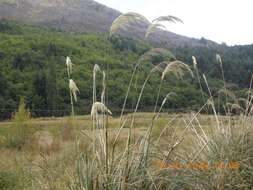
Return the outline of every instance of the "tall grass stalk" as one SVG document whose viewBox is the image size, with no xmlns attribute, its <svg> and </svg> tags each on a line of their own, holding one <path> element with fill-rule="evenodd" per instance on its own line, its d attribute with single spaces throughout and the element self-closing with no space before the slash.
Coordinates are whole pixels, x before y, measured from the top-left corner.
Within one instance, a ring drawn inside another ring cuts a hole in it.
<svg viewBox="0 0 253 190">
<path fill-rule="evenodd" d="M 215 108 L 214 101 L 211 91 L 209 87 L 209 85 L 206 78 L 205 74 L 203 74 L 203 77 L 209 93 L 210 98 L 207 103 L 210 105 L 211 105 L 213 111 L 215 116 L 218 128 L 219 130 L 220 128 L 220 124 L 217 113 Z"/>
<path fill-rule="evenodd" d="M 73 71 L 73 64 L 69 56 L 68 58 L 67 56 L 66 60 L 67 72 L 69 80 L 70 79 Z"/>
<path fill-rule="evenodd" d="M 133 80 L 134 77 L 138 67 L 140 64 L 140 62 L 138 62 L 135 66 L 133 71 L 131 77 L 127 90 L 124 101 L 121 112 L 120 119 L 120 124 L 121 126 L 123 115 L 124 113 L 127 100 L 130 90 L 131 86 L 132 86 Z"/>
<path fill-rule="evenodd" d="M 226 82 L 223 68 L 223 64 L 221 56 L 218 54 L 216 54 L 216 59 L 218 64 L 219 64 L 222 76 L 223 83 L 225 91 L 226 90 L 227 90 Z M 228 98 L 227 94 L 225 94 L 226 102 L 227 104 L 228 102 Z M 226 108 L 225 111 L 226 113 Z"/>
<path fill-rule="evenodd" d="M 80 92 L 76 84 L 73 79 L 69 79 L 69 89 L 70 93 L 71 105 L 71 114 L 73 118 L 74 114 L 74 101 L 77 102 L 77 93 L 81 93 Z"/>
<path fill-rule="evenodd" d="M 93 68 L 93 102 L 92 109 L 94 104 L 95 106 L 96 101 L 97 103 L 96 92 L 96 78 L 97 72 L 100 72 L 101 71 L 99 66 L 96 63 Z M 96 126 L 98 121 L 96 117 L 97 117 L 97 115 L 93 115 L 91 110 L 92 123 L 92 127 L 93 141 L 93 154 L 95 155 L 96 138 L 95 132 Z"/>
<path fill-rule="evenodd" d="M 198 64 L 197 60 L 195 56 L 192 56 L 193 66 L 196 73 L 199 86 L 199 87 L 201 91 L 201 94 L 202 98 L 204 104 L 205 102 L 205 98 L 203 88 L 201 82 L 199 73 Z"/>
</svg>

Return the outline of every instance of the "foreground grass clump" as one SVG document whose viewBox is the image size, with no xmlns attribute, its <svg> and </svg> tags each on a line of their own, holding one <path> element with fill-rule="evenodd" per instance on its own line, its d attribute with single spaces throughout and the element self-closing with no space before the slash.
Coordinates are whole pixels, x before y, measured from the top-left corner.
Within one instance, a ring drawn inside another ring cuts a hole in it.
<svg viewBox="0 0 253 190">
<path fill-rule="evenodd" d="M 26 110 L 26 106 L 23 98 L 21 98 L 20 103 L 18 109 L 14 114 L 12 118 L 12 125 L 9 131 L 9 133 L 4 143 L 6 147 L 19 149 L 19 150 L 26 144 L 28 144 L 31 139 L 34 129 L 31 125 L 30 122 L 30 114 L 28 110 Z"/>
<path fill-rule="evenodd" d="M 220 129 L 217 128 L 216 120 L 212 116 L 212 125 L 204 126 L 205 122 L 200 122 L 201 115 L 185 116 L 178 120 L 186 120 L 186 125 L 182 129 L 178 129 L 179 126 L 168 125 L 159 130 L 161 135 L 148 138 L 148 130 L 132 138 L 132 142 L 129 149 L 126 148 L 127 142 L 127 138 L 119 144 L 111 144 L 109 148 L 108 163 L 105 162 L 104 153 L 99 151 L 101 150 L 98 146 L 94 155 L 92 149 L 92 140 L 89 148 L 84 152 L 81 151 L 77 162 L 77 167 L 75 179 L 70 189 L 74 190 L 89 189 L 193 189 L 202 189 L 206 190 L 211 189 L 252 189 L 253 173 L 253 157 L 252 153 L 253 143 L 252 137 L 253 131 L 250 124 L 252 119 L 240 117 L 240 118 L 217 116 L 220 123 Z M 236 120 L 235 124 L 226 121 Z M 97 131 L 98 135 L 101 132 Z"/>
<path fill-rule="evenodd" d="M 130 122 L 127 128 L 123 128 L 119 133 L 119 128 L 108 128 L 108 164 L 106 164 L 104 150 L 101 146 L 99 137 L 104 138 L 102 129 L 95 129 L 96 141 L 95 155 L 93 151 L 93 134 L 89 127 L 91 122 L 84 125 L 89 119 L 85 120 L 81 117 L 76 117 L 74 126 L 76 138 L 71 138 L 66 141 L 60 132 L 68 122 L 59 118 L 45 120 L 31 119 L 35 128 L 43 124 L 46 131 L 54 131 L 54 135 L 61 147 L 58 151 L 54 151 L 49 154 L 34 149 L 23 149 L 19 150 L 11 148 L 2 148 L 0 156 L 0 171 L 5 173 L 4 184 L 10 182 L 20 188 L 20 183 L 28 189 L 35 190 L 43 190 L 91 189 L 121 189 L 125 188 L 132 189 L 243 189 L 252 189 L 252 133 L 250 117 L 240 117 L 218 116 L 220 126 L 223 132 L 216 129 L 217 125 L 215 116 L 209 115 L 187 114 L 171 115 L 163 114 L 156 120 L 148 144 L 148 127 L 152 120 L 153 113 L 141 113 L 135 118 L 135 122 L 141 126 L 133 129 L 131 141 L 128 152 L 126 148 L 128 138 Z M 110 118 L 108 124 L 119 125 L 120 118 Z M 19 178 L 21 183 L 13 180 L 13 176 Z M 226 131 L 231 125 L 231 135 Z M 127 122 L 131 121 L 131 116 Z"/>
<path fill-rule="evenodd" d="M 208 96 L 204 97 L 204 89 L 201 83 L 196 58 L 192 57 L 202 95 L 204 104 L 201 109 L 194 113 L 189 117 L 183 117 L 184 125 L 181 130 L 173 129 L 171 125 L 173 119 L 168 122 L 164 127 L 160 128 L 160 133 L 154 132 L 161 113 L 165 104 L 174 93 L 170 91 L 164 98 L 160 106 L 158 101 L 163 80 L 166 74 L 170 73 L 181 80 L 186 70 L 193 75 L 190 67 L 181 61 L 177 61 L 166 60 L 151 69 L 143 83 L 131 117 L 131 121 L 128 127 L 128 134 L 124 145 L 117 146 L 118 137 L 126 125 L 127 120 L 123 115 L 129 93 L 137 67 L 141 64 L 139 61 L 133 71 L 127 90 L 121 113 L 118 133 L 110 147 L 108 144 L 108 114 L 106 110 L 100 110 L 93 119 L 93 135 L 90 141 L 90 148 L 84 152 L 81 152 L 77 163 L 77 167 L 75 179 L 73 183 L 70 187 L 71 190 L 94 189 L 207 189 L 252 189 L 252 145 L 253 145 L 251 124 L 252 120 L 252 98 L 248 97 L 246 107 L 241 116 L 237 118 L 235 123 L 230 121 L 234 119 L 231 115 L 233 108 L 228 106 L 231 104 L 241 106 L 235 102 L 231 102 L 231 97 L 229 98 L 228 92 L 220 57 L 219 62 L 222 72 L 223 88 L 226 93 L 226 98 L 224 106 L 223 104 L 225 116 L 221 116 L 216 109 L 214 97 L 204 74 L 203 79 Z M 145 132 L 139 136 L 135 136 L 136 116 L 143 93 L 147 83 L 154 73 L 162 73 L 160 87 L 157 92 L 155 108 L 146 127 Z M 124 29 L 130 21 L 145 19 L 138 14 L 126 14 L 116 19 L 116 26 L 111 28 L 113 32 L 118 26 L 122 24 Z M 204 127 L 199 120 L 200 114 L 204 110 L 211 110 L 215 119 L 208 128 Z M 93 88 L 93 92 L 96 93 L 96 87 L 94 82 Z M 171 17 L 163 17 L 167 19 Z M 120 19 L 125 16 L 123 20 Z"/>
</svg>

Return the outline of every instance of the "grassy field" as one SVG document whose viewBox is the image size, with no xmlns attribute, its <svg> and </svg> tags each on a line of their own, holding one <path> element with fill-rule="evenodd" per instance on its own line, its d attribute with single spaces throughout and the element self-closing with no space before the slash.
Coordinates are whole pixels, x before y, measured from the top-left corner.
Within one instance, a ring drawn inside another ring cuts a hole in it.
<svg viewBox="0 0 253 190">
<path fill-rule="evenodd" d="M 90 154 L 90 148 L 93 137 L 92 130 L 92 121 L 90 116 L 76 116 L 73 121 L 70 117 L 58 118 L 42 118 L 32 119 L 28 121 L 29 133 L 30 136 L 22 146 L 18 147 L 8 143 L 9 135 L 13 135 L 13 128 L 15 128 L 15 121 L 0 122 L 0 137 L 1 141 L 0 146 L 0 189 L 44 189 L 52 190 L 69 189 L 78 189 L 77 184 L 77 180 L 80 174 L 77 169 L 80 160 L 80 156 L 84 154 Z M 187 175 L 197 176 L 201 173 L 206 173 L 207 177 L 211 175 L 215 176 L 223 175 L 227 175 L 228 169 L 212 168 L 213 174 L 207 169 L 201 171 L 198 167 L 202 166 L 204 162 L 210 162 L 204 155 L 205 151 L 198 153 L 198 146 L 203 147 L 198 139 L 204 140 L 205 135 L 211 138 L 215 133 L 216 117 L 209 115 L 200 115 L 191 123 L 191 127 L 187 127 L 189 122 L 195 117 L 194 114 L 177 114 L 173 115 L 161 114 L 159 119 L 155 122 L 151 137 L 151 142 L 159 146 L 160 153 L 151 159 L 148 168 L 153 172 L 160 170 L 166 171 L 175 181 L 169 181 L 171 189 L 176 189 L 179 185 L 184 189 L 185 183 L 183 182 Z M 131 144 L 136 152 L 152 121 L 151 117 L 152 113 L 138 113 L 135 119 L 136 126 L 133 130 L 133 136 Z M 110 117 L 108 123 L 108 144 L 110 152 L 119 130 L 120 120 L 118 117 Z M 125 128 L 121 130 L 117 143 L 116 155 L 124 152 L 128 137 L 131 115 L 127 115 Z M 223 126 L 237 126 L 238 135 L 241 129 L 239 125 L 240 121 L 240 117 L 221 117 L 220 115 L 219 120 Z M 166 167 L 158 155 L 171 151 L 173 150 L 168 163 L 173 164 Z M 238 179 L 234 184 L 241 180 L 249 186 L 238 187 L 234 189 L 249 189 L 253 185 L 245 181 L 248 176 L 246 175 L 245 179 Z M 204 186 L 199 184 L 195 181 L 199 186 L 194 187 L 191 185 L 193 178 L 191 179 L 186 179 L 189 189 L 199 189 Z M 199 153 L 196 163 L 190 167 L 188 162 Z M 222 163 L 228 161 L 225 153 L 222 157 L 216 158 Z M 232 186 L 226 186 L 225 180 L 222 182 L 214 182 L 225 185 L 216 189 L 227 189 Z M 164 184 L 160 184 L 162 187 L 155 187 L 158 182 L 154 181 L 150 183 L 155 186 L 150 189 L 163 189 Z M 238 177 L 239 169 L 229 169 L 237 172 L 231 176 Z M 236 152 L 231 160 L 237 163 L 236 156 Z M 97 129 L 94 134 L 100 134 L 101 130 Z M 237 160 L 242 164 L 245 160 Z M 203 184 L 209 182 L 202 179 Z M 182 142 L 180 137 L 182 134 L 183 137 Z M 136 187 L 128 187 L 132 190 Z M 99 189 L 97 186 L 92 189 Z M 217 140 L 214 136 L 212 140 Z M 230 146 L 233 144 L 228 144 L 225 146 Z M 252 158 L 248 158 L 252 163 Z M 151 179 L 153 174 L 149 174 Z M 179 142 L 180 145 L 174 144 Z M 173 170 L 174 174 L 170 174 Z M 236 141 L 235 136 L 233 141 Z M 159 142 L 156 140 L 160 138 Z"/>
</svg>

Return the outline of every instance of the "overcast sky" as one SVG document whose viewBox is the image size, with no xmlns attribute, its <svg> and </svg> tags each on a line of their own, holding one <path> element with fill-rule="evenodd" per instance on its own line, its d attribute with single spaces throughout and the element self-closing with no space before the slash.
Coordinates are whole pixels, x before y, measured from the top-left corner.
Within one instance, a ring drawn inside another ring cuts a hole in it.
<svg viewBox="0 0 253 190">
<path fill-rule="evenodd" d="M 122 12 L 138 12 L 145 16 L 150 20 L 152 20 L 160 16 L 169 15 L 177 16 L 183 20 L 185 24 L 171 24 L 167 25 L 167 29 L 173 32 L 191 37 L 199 38 L 203 37 L 215 41 L 219 43 L 224 42 L 230 45 L 241 44 L 253 44 L 253 0 L 95 0 L 97 1 Z"/>
</svg>

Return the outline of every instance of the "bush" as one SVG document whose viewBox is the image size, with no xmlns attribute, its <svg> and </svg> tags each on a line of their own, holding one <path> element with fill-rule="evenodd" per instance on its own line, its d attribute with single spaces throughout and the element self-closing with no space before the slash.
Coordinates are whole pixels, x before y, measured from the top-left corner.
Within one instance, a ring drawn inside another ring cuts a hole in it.
<svg viewBox="0 0 253 190">
<path fill-rule="evenodd" d="M 28 143 L 31 138 L 33 131 L 33 129 L 30 125 L 30 112 L 27 110 L 26 109 L 25 103 L 23 98 L 21 98 L 19 106 L 18 111 L 13 114 L 12 120 L 13 124 L 12 125 L 9 133 L 6 140 L 6 146 L 9 148 L 15 148 L 20 150 L 26 143 Z"/>
</svg>

